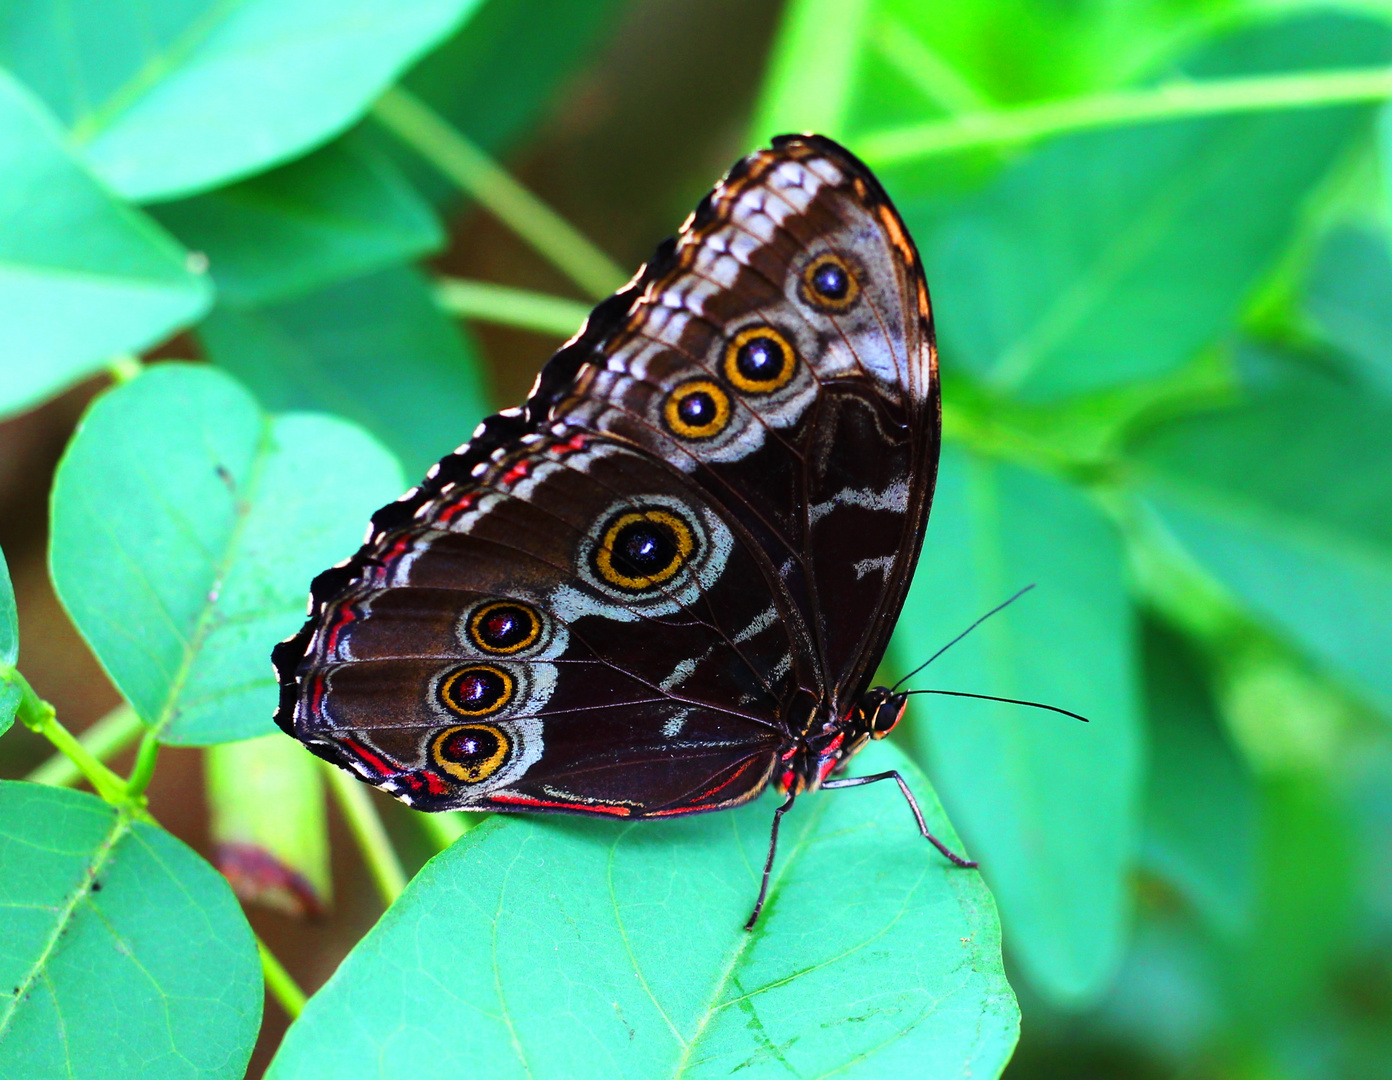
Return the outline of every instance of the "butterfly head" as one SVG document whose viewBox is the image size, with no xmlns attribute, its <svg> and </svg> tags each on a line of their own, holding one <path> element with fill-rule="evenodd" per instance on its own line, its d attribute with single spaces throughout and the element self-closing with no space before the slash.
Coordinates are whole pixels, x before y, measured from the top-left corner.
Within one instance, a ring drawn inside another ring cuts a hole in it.
<svg viewBox="0 0 1392 1080">
<path fill-rule="evenodd" d="M 862 723 L 865 731 L 872 739 L 882 739 L 890 733 L 902 717 L 907 707 L 908 695 L 902 692 L 896 693 L 882 686 L 870 689 L 861 699 L 859 710 Z"/>
</svg>

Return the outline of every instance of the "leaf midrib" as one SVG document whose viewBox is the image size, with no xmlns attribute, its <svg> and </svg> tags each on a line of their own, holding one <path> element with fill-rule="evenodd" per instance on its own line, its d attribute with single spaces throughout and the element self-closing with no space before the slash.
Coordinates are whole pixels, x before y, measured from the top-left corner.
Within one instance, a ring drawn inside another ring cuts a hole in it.
<svg viewBox="0 0 1392 1080">
<path fill-rule="evenodd" d="M 84 875 L 61 909 L 48 938 L 38 956 L 9 1002 L 8 1010 L 0 1015 L 0 1041 L 3 1041 L 19 1009 L 20 1003 L 25 1000 L 39 976 L 45 973 L 48 961 L 56 950 L 58 943 L 75 914 L 78 904 L 90 894 L 92 884 L 117 844 L 132 828 L 132 820 L 127 814 L 117 811 L 112 826 L 100 844 L 93 850 Z"/>
<path fill-rule="evenodd" d="M 740 963 L 754 942 L 762 936 L 760 927 L 756 926 L 754 930 L 742 933 L 739 943 L 720 972 L 702 1009 L 696 1029 L 683 1045 L 681 1054 L 671 1074 L 672 1080 L 678 1080 L 685 1075 L 695 1049 L 702 1039 L 713 1018 L 723 1009 L 722 999 Z M 771 877 L 763 914 L 764 920 L 774 917 L 775 902 L 790 868 L 795 865 L 808 844 L 826 810 L 825 800 L 815 800 L 812 814 L 790 852 L 786 854 L 778 871 Z"/>
<path fill-rule="evenodd" d="M 234 523 L 225 543 L 221 558 L 214 566 L 208 589 L 218 586 L 219 599 L 204 603 L 197 620 L 184 645 L 179 665 L 172 678 L 163 704 L 151 727 L 161 738 L 174 716 L 185 685 L 214 622 L 214 613 L 226 589 L 226 582 L 256 502 L 257 493 L 271 454 L 271 435 L 272 419 L 263 413 L 260 418 L 256 450 L 242 492 L 233 494 Z"/>
</svg>

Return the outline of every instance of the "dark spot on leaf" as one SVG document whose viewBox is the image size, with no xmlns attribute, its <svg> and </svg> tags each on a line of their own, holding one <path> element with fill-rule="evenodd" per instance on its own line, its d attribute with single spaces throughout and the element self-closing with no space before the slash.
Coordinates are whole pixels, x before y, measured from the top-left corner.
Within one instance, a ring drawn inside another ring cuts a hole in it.
<svg viewBox="0 0 1392 1080">
<path fill-rule="evenodd" d="M 235 481 L 230 472 L 223 464 L 219 463 L 215 467 L 216 475 L 221 479 L 231 492 L 235 492 L 236 486 Z"/>
<path fill-rule="evenodd" d="M 94 879 L 91 886 L 91 891 L 97 892 L 101 891 L 102 887 L 102 883 L 98 880 Z"/>
</svg>

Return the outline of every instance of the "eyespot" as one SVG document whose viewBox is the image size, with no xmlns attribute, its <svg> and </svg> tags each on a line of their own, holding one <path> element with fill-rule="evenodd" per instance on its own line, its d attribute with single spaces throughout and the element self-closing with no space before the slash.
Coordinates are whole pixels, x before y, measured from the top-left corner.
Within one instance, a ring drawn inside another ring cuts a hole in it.
<svg viewBox="0 0 1392 1080">
<path fill-rule="evenodd" d="M 603 580 L 622 589 L 633 591 L 648 590 L 673 578 L 690 557 L 695 547 L 693 531 L 689 524 L 671 510 L 652 508 L 618 514 L 606 525 L 593 555 L 594 570 Z"/>
<path fill-rule="evenodd" d="M 800 291 L 803 299 L 812 306 L 822 311 L 839 312 L 847 309 L 857 300 L 860 289 L 857 279 L 849 266 L 837 255 L 826 253 L 814 259 L 803 272 Z"/>
<path fill-rule="evenodd" d="M 465 783 L 476 784 L 495 774 L 508 759 L 512 749 L 510 740 L 503 730 L 493 724 L 471 724 L 445 728 L 431 740 L 430 757 L 435 766 L 448 775 Z"/>
<path fill-rule="evenodd" d="M 514 696 L 515 682 L 512 676 L 502 669 L 491 665 L 473 665 L 456 670 L 441 682 L 439 690 L 440 701 L 450 710 L 462 716 L 477 717 L 489 715 L 504 707 Z"/>
<path fill-rule="evenodd" d="M 534 609 L 517 601 L 494 601 L 481 606 L 469 617 L 468 634 L 470 642 L 485 652 L 503 655 L 515 654 L 532 646 L 539 639 L 542 627 L 540 618 Z"/>
<path fill-rule="evenodd" d="M 740 331 L 727 346 L 724 367 L 725 375 L 737 389 L 750 393 L 770 393 L 783 387 L 793 378 L 796 362 L 796 352 L 783 335 L 768 326 L 754 326 Z"/>
<path fill-rule="evenodd" d="M 730 403 L 728 394 L 712 380 L 699 379 L 683 383 L 672 390 L 664 406 L 664 417 L 669 430 L 682 438 L 701 439 L 713 437 L 726 428 L 730 418 Z"/>
</svg>

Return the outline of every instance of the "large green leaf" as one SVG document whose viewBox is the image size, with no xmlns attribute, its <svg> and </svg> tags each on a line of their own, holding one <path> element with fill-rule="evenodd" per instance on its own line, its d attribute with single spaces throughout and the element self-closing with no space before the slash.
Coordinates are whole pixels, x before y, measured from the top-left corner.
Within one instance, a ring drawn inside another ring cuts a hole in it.
<svg viewBox="0 0 1392 1080">
<path fill-rule="evenodd" d="M 118 688 L 165 742 L 201 745 L 270 733 L 277 692 L 268 657 L 271 646 L 295 630 L 304 618 L 304 599 L 312 576 L 355 550 L 369 513 L 401 491 L 397 463 L 363 431 L 343 421 L 316 415 L 267 416 L 235 381 L 210 367 L 160 365 L 98 399 L 82 422 L 57 471 L 52 502 L 52 574 L 60 598 Z"/>
<path fill-rule="evenodd" d="M 1312 269 L 1305 301 L 1305 308 L 1329 343 L 1339 346 L 1368 382 L 1386 393 L 1392 393 L 1392 253 L 1385 230 L 1347 226 L 1334 230 L 1323 242 Z"/>
<path fill-rule="evenodd" d="M 134 821 L 89 794 L 25 783 L 0 782 L 0 982 L 0 1073 L 8 1077 L 170 1080 L 242 1078 L 259 1028 L 263 994 L 258 955 L 252 933 L 225 881 L 188 847 L 156 826 Z"/>
<path fill-rule="evenodd" d="M 1256 892 L 1259 799 L 1254 779 L 1224 733 L 1217 707 L 1199 658 L 1182 638 L 1152 623 L 1144 636 L 1145 684 L 1150 736 L 1150 766 L 1147 787 L 1144 858 L 1148 866 L 1176 886 L 1211 926 L 1231 937 L 1248 927 Z"/>
<path fill-rule="evenodd" d="M 887 785 L 807 796 L 785 818 L 770 902 L 753 934 L 741 929 L 754 897 L 767 846 L 772 797 L 740 810 L 659 824 L 491 817 L 429 864 L 293 1024 L 268 1076 L 343 1079 L 393 1074 L 425 1056 L 435 1073 L 504 1077 L 722 1077 L 843 1076 L 996 1077 L 1017 1038 L 1018 1011 L 1002 972 L 994 905 L 978 874 L 952 868 L 922 840 L 896 787 Z M 925 780 L 899 753 L 877 744 L 858 763 L 862 772 L 895 767 L 904 771 L 939 836 L 953 835 Z"/>
<path fill-rule="evenodd" d="M 1131 611 L 1128 605 L 1120 544 L 1109 525 L 1085 497 L 1058 480 L 947 449 L 923 554 L 894 642 L 900 671 L 915 666 L 975 620 L 1025 584 L 1038 589 L 981 626 L 910 682 L 911 686 L 989 694 L 1062 706 L 1088 717 L 1091 723 L 1019 706 L 943 698 L 914 708 L 908 734 L 998 898 L 1011 951 L 1035 987 L 1063 1006 L 1089 1001 L 1104 989 L 1122 957 L 1130 903 L 1127 882 L 1136 849 L 1141 776 Z"/>
<path fill-rule="evenodd" d="M 420 0 L 406 5 L 390 0 L 167 0 L 153 6 L 129 0 L 93 5 L 62 6 L 51 0 L 19 0 L 0 14 L 0 60 L 44 99 L 72 131 L 73 140 L 97 173 L 122 195 L 141 201 L 191 194 L 287 160 L 347 128 L 412 61 L 451 32 L 479 0 Z"/>
<path fill-rule="evenodd" d="M 245 307 L 275 302 L 419 256 L 443 244 L 443 232 L 428 205 L 412 189 L 386 156 L 351 134 L 291 164 L 210 193 L 156 207 L 152 213 L 186 245 L 205 254 L 221 302 Z"/>
<path fill-rule="evenodd" d="M 0 734 L 4 733 L 12 724 L 22 693 L 21 689 L 14 677 L 19 651 L 18 624 L 14 593 L 4 553 L 0 550 Z"/>
<path fill-rule="evenodd" d="M 1287 248 L 1303 202 L 1350 139 L 1367 128 L 1369 109 L 1354 107 L 1200 119 L 1097 132 L 1062 139 L 1018 161 L 979 195 L 958 207 L 938 229 L 906 205 L 905 209 L 920 238 L 939 309 L 953 315 L 940 326 L 944 355 L 951 364 L 963 364 L 996 388 L 1041 400 L 1158 376 L 1174 369 L 1229 331 L 1254 288 Z M 1382 62 L 1389 56 L 1389 30 L 1381 24 L 1329 13 L 1252 31 L 1210 49 L 1183 71 L 1200 78 Z"/>
<path fill-rule="evenodd" d="M 187 254 L 148 218 L 112 197 L 67 151 L 62 131 L 28 92 L 0 68 L 0 326 L 4 327 L 0 361 L 0 417 L 35 404 L 103 367 L 116 354 L 144 349 L 184 324 L 194 321 L 211 302 L 208 282 L 187 269 Z"/>
<path fill-rule="evenodd" d="M 1143 492 L 1166 526 L 1211 572 L 1275 626 L 1389 707 L 1392 703 L 1392 527 L 1392 401 L 1314 375 L 1291 373 L 1234 407 L 1173 420 L 1137 436 L 1131 448 Z"/>
<path fill-rule="evenodd" d="M 209 357 L 244 380 L 266 407 L 277 410 L 310 408 L 330 411 L 360 423 L 398 454 L 410 475 L 416 476 L 468 438 L 479 420 L 490 411 L 480 356 L 469 338 L 439 310 L 419 272 L 399 266 L 280 304 L 249 310 L 218 307 L 199 329 Z"/>
</svg>

